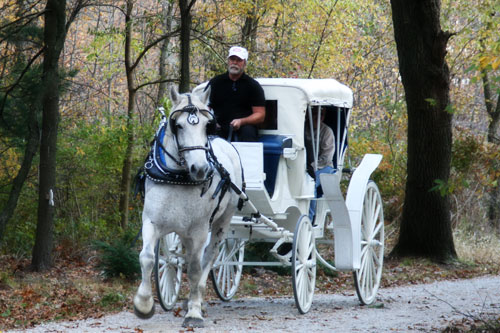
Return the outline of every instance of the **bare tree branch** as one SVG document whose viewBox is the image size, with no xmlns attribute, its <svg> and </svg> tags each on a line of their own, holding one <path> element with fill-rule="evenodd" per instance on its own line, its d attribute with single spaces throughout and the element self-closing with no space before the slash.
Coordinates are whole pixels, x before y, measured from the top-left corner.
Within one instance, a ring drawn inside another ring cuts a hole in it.
<svg viewBox="0 0 500 333">
<path fill-rule="evenodd" d="M 143 83 L 139 85 L 135 88 L 135 91 L 137 91 L 146 86 L 151 85 L 163 83 L 170 82 L 175 82 L 179 80 L 173 79 L 158 79 L 160 80 L 151 81 Z"/>
<path fill-rule="evenodd" d="M 134 62 L 130 67 L 133 71 L 138 65 L 141 59 L 146 55 L 148 51 L 159 43 L 167 38 L 171 37 L 178 33 L 179 33 L 180 29 L 177 29 L 164 35 L 154 41 L 145 47 L 138 56 Z"/>
</svg>

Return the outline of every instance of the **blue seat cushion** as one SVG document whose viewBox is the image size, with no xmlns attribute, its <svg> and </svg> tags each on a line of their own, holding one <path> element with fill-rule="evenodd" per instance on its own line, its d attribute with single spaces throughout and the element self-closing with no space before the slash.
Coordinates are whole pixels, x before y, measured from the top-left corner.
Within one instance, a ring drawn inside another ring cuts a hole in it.
<svg viewBox="0 0 500 333">
<path fill-rule="evenodd" d="M 271 198 L 273 194 L 275 186 L 278 166 L 280 157 L 283 153 L 283 149 L 291 145 L 291 139 L 285 136 L 281 135 L 263 135 L 259 137 L 259 142 L 263 142 L 264 158 L 264 171 L 266 174 L 266 178 L 264 184 Z"/>
</svg>

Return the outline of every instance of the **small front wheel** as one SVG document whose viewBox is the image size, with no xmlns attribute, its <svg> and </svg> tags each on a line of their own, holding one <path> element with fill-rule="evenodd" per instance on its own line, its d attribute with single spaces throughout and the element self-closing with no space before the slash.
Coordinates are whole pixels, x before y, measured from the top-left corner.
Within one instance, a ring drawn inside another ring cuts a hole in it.
<svg viewBox="0 0 500 333">
<path fill-rule="evenodd" d="M 296 225 L 293 242 L 291 263 L 292 269 L 292 280 L 295 302 L 298 309 L 301 314 L 307 313 L 311 306 L 315 287 L 316 273 L 316 255 L 314 234 L 312 224 L 307 216 L 302 215 L 299 219 Z"/>
<path fill-rule="evenodd" d="M 166 311 L 170 310 L 175 306 L 181 285 L 182 273 L 182 268 L 184 261 L 182 257 L 182 244 L 178 235 L 174 233 L 170 233 L 159 239 L 155 248 L 155 263 L 154 270 L 157 294 L 161 307 Z"/>
<path fill-rule="evenodd" d="M 379 287 L 382 274 L 384 251 L 384 222 L 382 200 L 378 188 L 374 182 L 370 181 L 367 186 L 364 198 L 361 222 L 361 245 L 360 268 L 353 273 L 356 290 L 359 299 L 362 304 L 367 305 L 374 302 Z"/>
<path fill-rule="evenodd" d="M 244 249 L 245 241 L 238 239 L 225 239 L 221 244 L 219 250 L 219 254 L 216 259 L 210 273 L 215 291 L 219 298 L 224 301 L 229 301 L 235 294 L 239 286 L 242 273 L 244 254 Z"/>
</svg>

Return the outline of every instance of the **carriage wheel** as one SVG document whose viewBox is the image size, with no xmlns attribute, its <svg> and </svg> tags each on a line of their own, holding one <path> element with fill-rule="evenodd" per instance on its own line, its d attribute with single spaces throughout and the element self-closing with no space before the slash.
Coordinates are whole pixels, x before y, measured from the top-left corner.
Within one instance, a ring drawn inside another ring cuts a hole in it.
<svg viewBox="0 0 500 333">
<path fill-rule="evenodd" d="M 359 269 L 353 272 L 355 285 L 358 297 L 361 303 L 365 305 L 373 303 L 375 299 L 379 287 L 382 274 L 384 251 L 384 222 L 382 202 L 381 196 L 377 186 L 373 181 L 370 181 L 367 186 L 364 199 L 361 223 L 361 264 Z"/>
<path fill-rule="evenodd" d="M 210 273 L 215 291 L 219 298 L 224 301 L 229 301 L 235 294 L 239 285 L 243 267 L 242 263 L 244 258 L 244 241 L 237 239 L 225 239 L 221 244 L 219 250 L 219 254 L 214 263 L 214 265 Z"/>
<path fill-rule="evenodd" d="M 297 222 L 294 235 L 292 251 L 292 280 L 295 302 L 300 313 L 304 314 L 308 312 L 311 306 L 315 287 L 316 273 L 316 261 L 315 240 L 312 225 L 308 217 L 303 214 Z"/>
<path fill-rule="evenodd" d="M 155 263 L 154 270 L 157 294 L 162 308 L 167 311 L 171 310 L 176 303 L 180 288 L 182 276 L 183 257 L 180 257 L 182 250 L 182 244 L 178 235 L 174 233 L 170 233 L 160 238 L 157 242 L 155 249 Z"/>
</svg>

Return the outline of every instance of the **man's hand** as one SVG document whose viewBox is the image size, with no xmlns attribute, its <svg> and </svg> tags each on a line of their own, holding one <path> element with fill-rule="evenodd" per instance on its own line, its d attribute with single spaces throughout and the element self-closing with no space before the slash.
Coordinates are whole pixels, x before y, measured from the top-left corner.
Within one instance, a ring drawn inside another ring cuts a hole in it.
<svg viewBox="0 0 500 333">
<path fill-rule="evenodd" d="M 243 118 L 236 119 L 232 120 L 230 124 L 236 131 L 240 129 L 241 126 L 246 125 L 257 125 L 263 122 L 265 118 L 265 107 L 254 107 L 256 106 L 252 107 L 252 113 L 250 116 Z"/>
<path fill-rule="evenodd" d="M 239 130 L 239 129 L 243 124 L 242 119 L 235 119 L 233 120 L 232 120 L 230 124 L 234 129 L 235 130 Z"/>
</svg>

